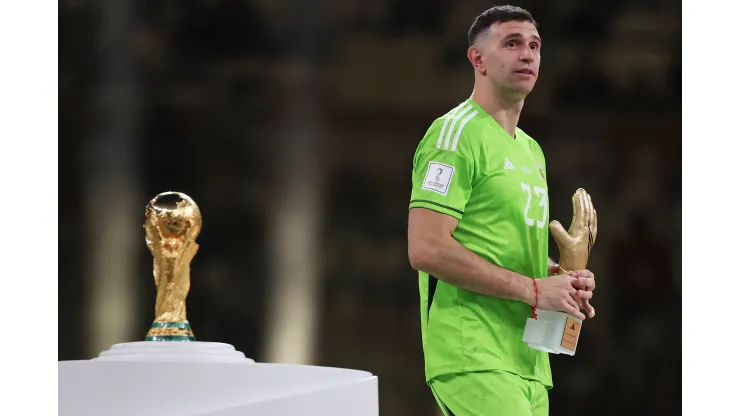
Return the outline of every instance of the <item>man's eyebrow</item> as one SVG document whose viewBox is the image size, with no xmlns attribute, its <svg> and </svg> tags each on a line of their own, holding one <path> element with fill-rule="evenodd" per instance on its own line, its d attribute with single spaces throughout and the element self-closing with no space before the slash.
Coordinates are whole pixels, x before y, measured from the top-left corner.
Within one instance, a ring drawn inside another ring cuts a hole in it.
<svg viewBox="0 0 740 416">
<path fill-rule="evenodd" d="M 524 35 L 520 33 L 516 32 L 508 35 L 503 39 L 505 41 L 516 38 L 523 39 Z M 533 38 L 537 41 L 541 43 L 542 43 L 542 39 L 537 35 L 533 35 Z"/>
</svg>

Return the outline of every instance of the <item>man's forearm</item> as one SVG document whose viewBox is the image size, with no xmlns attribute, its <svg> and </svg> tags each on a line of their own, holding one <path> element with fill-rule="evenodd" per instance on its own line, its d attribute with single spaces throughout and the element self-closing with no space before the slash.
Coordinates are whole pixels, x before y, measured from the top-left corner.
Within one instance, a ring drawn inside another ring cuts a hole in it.
<svg viewBox="0 0 740 416">
<path fill-rule="evenodd" d="M 532 305 L 534 301 L 534 286 L 529 278 L 491 263 L 464 247 L 451 237 L 440 242 L 435 242 L 424 257 L 424 261 L 419 268 L 439 279 L 455 286 L 491 297 L 517 300 Z"/>
</svg>

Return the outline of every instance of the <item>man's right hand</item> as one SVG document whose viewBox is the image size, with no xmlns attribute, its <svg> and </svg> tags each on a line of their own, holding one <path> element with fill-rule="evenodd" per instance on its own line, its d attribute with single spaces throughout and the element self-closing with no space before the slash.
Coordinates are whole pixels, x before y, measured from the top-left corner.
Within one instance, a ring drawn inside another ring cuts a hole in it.
<svg viewBox="0 0 740 416">
<path fill-rule="evenodd" d="M 586 320 L 586 316 L 579 310 L 579 306 L 575 298 L 578 294 L 578 290 L 573 286 L 578 279 L 569 275 L 559 275 L 540 279 L 537 279 L 537 284 L 539 291 L 537 306 L 540 309 L 567 313 L 582 320 Z"/>
</svg>

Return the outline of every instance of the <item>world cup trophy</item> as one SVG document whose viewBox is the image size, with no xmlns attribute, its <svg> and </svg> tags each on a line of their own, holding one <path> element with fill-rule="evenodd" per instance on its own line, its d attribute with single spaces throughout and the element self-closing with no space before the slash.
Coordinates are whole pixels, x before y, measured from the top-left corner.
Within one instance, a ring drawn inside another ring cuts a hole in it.
<svg viewBox="0 0 740 416">
<path fill-rule="evenodd" d="M 146 244 L 153 257 L 153 272 L 155 285 L 157 290 L 154 321 L 144 340 L 149 341 L 196 341 L 186 313 L 186 299 L 190 286 L 190 264 L 199 248 L 195 240 L 201 231 L 202 220 L 199 208 L 189 196 L 178 192 L 164 192 L 154 197 L 145 207 L 145 216 Z"/>
<path fill-rule="evenodd" d="M 187 318 L 186 301 L 190 286 L 190 264 L 199 248 L 195 241 L 200 232 L 202 223 L 200 210 L 193 200 L 183 193 L 165 192 L 154 197 L 145 207 L 145 242 L 153 257 L 154 282 L 157 289 L 154 320 L 145 340 L 117 343 L 91 360 L 78 360 L 59 362 L 59 416 L 113 416 L 146 415 L 172 416 L 185 415 L 212 416 L 269 414 L 274 415 L 337 416 L 375 416 L 379 414 L 377 377 L 370 372 L 348 369 L 274 363 L 257 363 L 229 344 L 196 340 Z"/>
<path fill-rule="evenodd" d="M 589 256 L 596 240 L 597 232 L 597 214 L 590 195 L 583 189 L 579 188 L 572 197 L 573 209 L 573 218 L 567 232 L 557 220 L 551 221 L 549 228 L 559 249 L 560 257 L 558 269 L 558 274 L 570 274 L 576 271 L 586 269 Z M 563 312 L 545 311 L 537 309 L 536 313 L 537 319 L 528 318 L 525 327 L 523 339 L 532 348 L 550 353 L 574 355 L 580 334 L 582 320 Z"/>
</svg>

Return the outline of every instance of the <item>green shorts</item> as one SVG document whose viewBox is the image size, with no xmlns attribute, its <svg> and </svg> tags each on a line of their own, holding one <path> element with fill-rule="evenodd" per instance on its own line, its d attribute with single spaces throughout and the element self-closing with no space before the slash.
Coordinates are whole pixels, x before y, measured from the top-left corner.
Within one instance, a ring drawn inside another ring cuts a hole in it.
<svg viewBox="0 0 740 416">
<path fill-rule="evenodd" d="M 429 382 L 429 384 L 436 399 L 446 416 L 547 416 L 549 411 L 548 389 L 541 382 L 524 379 L 515 374 L 503 371 L 486 371 L 446 375 L 437 377 Z"/>
</svg>

